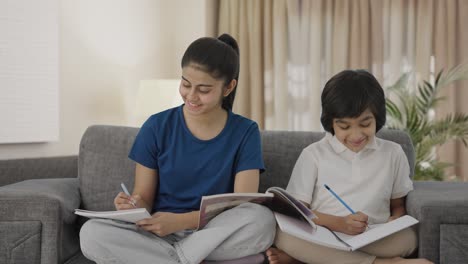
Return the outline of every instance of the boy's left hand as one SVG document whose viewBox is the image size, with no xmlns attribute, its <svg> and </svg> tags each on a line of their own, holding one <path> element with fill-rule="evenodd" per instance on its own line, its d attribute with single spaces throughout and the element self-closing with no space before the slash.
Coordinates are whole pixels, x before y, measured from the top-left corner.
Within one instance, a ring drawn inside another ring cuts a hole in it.
<svg viewBox="0 0 468 264">
<path fill-rule="evenodd" d="M 145 230 L 153 233 L 161 237 L 163 237 L 176 232 L 182 230 L 181 225 L 179 214 L 167 212 L 155 212 L 151 218 L 144 219 L 137 222 L 136 224 L 140 227 Z"/>
</svg>

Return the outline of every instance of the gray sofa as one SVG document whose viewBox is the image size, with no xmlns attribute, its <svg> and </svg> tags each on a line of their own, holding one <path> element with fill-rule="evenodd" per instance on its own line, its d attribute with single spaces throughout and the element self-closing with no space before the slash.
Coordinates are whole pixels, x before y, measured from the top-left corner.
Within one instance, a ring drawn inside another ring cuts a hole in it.
<svg viewBox="0 0 468 264">
<path fill-rule="evenodd" d="M 82 208 L 90 210 L 113 210 L 113 197 L 120 191 L 119 182 L 125 182 L 129 188 L 133 188 L 134 163 L 126 157 L 138 130 L 137 128 L 109 126 L 92 126 L 83 134 L 78 157 L 67 157 L 0 161 L 0 263 L 40 263 L 44 264 L 65 263 L 92 263 L 83 257 L 79 248 L 78 230 L 86 219 L 79 218 L 73 213 L 75 208 Z M 415 190 L 410 193 L 407 200 L 408 213 L 420 220 L 419 229 L 419 256 L 427 258 L 437 263 L 468 263 L 468 183 L 430 182 L 415 182 Z M 322 138 L 324 134 L 319 132 L 262 131 L 263 152 L 267 171 L 261 175 L 260 191 L 264 192 L 269 186 L 286 186 L 291 172 L 297 158 L 304 147 Z M 400 143 L 407 155 L 413 172 L 414 152 L 408 136 L 404 132 L 384 129 L 377 136 Z"/>
</svg>

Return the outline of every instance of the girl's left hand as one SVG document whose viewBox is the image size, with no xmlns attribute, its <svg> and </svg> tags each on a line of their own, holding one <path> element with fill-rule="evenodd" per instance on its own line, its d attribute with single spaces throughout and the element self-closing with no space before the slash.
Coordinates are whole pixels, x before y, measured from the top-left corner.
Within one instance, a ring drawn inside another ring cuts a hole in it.
<svg viewBox="0 0 468 264">
<path fill-rule="evenodd" d="M 179 214 L 172 213 L 168 212 L 158 212 L 153 214 L 151 218 L 144 219 L 137 222 L 136 224 L 140 227 L 145 230 L 153 233 L 161 237 L 163 237 L 176 232 L 182 230 L 181 225 Z"/>
<path fill-rule="evenodd" d="M 390 216 L 387 222 L 389 222 L 399 218 L 399 216 Z"/>
</svg>

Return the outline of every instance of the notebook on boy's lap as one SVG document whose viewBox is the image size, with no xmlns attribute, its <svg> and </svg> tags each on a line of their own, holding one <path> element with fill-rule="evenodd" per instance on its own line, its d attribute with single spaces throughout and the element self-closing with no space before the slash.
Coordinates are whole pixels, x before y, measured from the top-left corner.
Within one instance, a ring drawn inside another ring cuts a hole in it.
<svg viewBox="0 0 468 264">
<path fill-rule="evenodd" d="M 349 235 L 342 233 L 332 231 L 322 226 L 318 226 L 315 231 L 306 223 L 282 214 L 274 212 L 279 228 L 284 232 L 304 240 L 310 242 L 329 247 L 347 251 L 354 251 L 371 243 L 397 232 L 418 223 L 418 220 L 408 215 L 406 215 L 392 221 L 382 224 L 369 225 L 369 229 L 363 233 L 356 235 Z"/>
</svg>

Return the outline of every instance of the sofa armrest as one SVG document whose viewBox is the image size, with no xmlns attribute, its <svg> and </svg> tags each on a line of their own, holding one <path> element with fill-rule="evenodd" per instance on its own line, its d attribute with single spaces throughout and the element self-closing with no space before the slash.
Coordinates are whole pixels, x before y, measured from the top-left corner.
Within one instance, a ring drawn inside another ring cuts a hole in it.
<svg viewBox="0 0 468 264">
<path fill-rule="evenodd" d="M 63 239 L 68 236 L 69 230 L 64 230 L 64 226 L 73 226 L 76 219 L 74 209 L 79 207 L 80 203 L 79 182 L 75 177 L 68 179 L 49 179 L 29 180 L 0 187 L 0 229 L 2 233 L 2 238 L 0 242 L 0 248 L 4 248 L 7 252 L 0 253 L 0 263 L 60 263 L 66 255 L 62 257 Z M 76 246 L 67 246 L 67 252 L 71 248 L 76 251 Z M 27 262 L 22 260 L 27 257 Z"/>
<path fill-rule="evenodd" d="M 74 156 L 48 157 L 40 158 L 15 159 L 5 160 L 0 160 L 0 186 L 2 186 L 26 180 L 33 179 L 56 178 L 77 178 L 77 161 L 78 159 L 76 155 Z"/>
<path fill-rule="evenodd" d="M 408 194 L 406 204 L 408 213 L 419 220 L 419 247 L 418 256 L 426 258 L 436 263 L 462 263 L 467 258 L 468 244 L 466 227 L 468 227 L 468 183 L 448 182 L 414 182 L 414 190 Z M 449 245 L 455 243 L 454 247 Z M 459 230 L 459 232 L 453 231 Z"/>
</svg>

